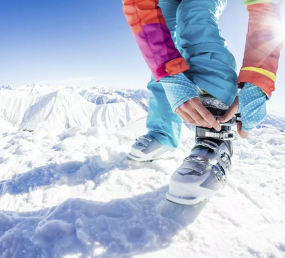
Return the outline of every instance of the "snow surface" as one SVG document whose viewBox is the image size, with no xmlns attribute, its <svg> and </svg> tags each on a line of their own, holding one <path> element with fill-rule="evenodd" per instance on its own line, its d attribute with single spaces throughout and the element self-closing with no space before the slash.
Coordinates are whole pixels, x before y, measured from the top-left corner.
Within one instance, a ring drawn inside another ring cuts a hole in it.
<svg viewBox="0 0 285 258">
<path fill-rule="evenodd" d="M 254 129 L 247 141 L 239 139 L 234 142 L 233 172 L 226 187 L 209 201 L 198 207 L 185 207 L 166 202 L 165 195 L 171 175 L 189 153 L 194 143 L 194 132 L 184 127 L 181 145 L 172 158 L 165 160 L 157 160 L 151 163 L 141 163 L 128 160 L 126 155 L 135 138 L 145 133 L 145 112 L 138 103 L 132 100 L 132 93 L 127 92 L 120 102 L 111 102 L 101 105 L 86 98 L 82 92 L 87 89 L 49 89 L 29 87 L 16 89 L 0 89 L 0 258 L 21 257 L 85 257 L 142 257 L 146 258 L 161 257 L 277 257 L 285 257 L 285 135 L 282 131 L 283 117 L 270 116 L 260 129 Z M 110 100 L 116 93 L 105 90 L 104 94 Z M 35 130 L 30 132 L 22 129 Z"/>
</svg>

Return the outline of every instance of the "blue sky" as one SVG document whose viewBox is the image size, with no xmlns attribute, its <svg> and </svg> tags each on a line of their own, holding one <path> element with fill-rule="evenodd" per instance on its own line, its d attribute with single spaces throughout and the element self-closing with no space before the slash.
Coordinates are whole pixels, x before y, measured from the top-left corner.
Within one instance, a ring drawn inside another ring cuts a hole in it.
<svg viewBox="0 0 285 258">
<path fill-rule="evenodd" d="M 150 76 L 150 72 L 143 59 L 122 13 L 122 3 L 118 0 L 79 0 L 0 0 L 0 33 L 1 37 L 0 44 L 0 85 L 12 85 L 45 84 L 56 85 L 120 87 L 131 88 L 145 88 Z M 239 67 L 242 62 L 248 19 L 248 14 L 242 0 L 229 0 L 227 8 L 220 20 L 220 25 L 223 35 L 226 39 L 230 50 L 235 54 Z M 270 103 L 269 107 L 282 106 L 284 111 L 285 83 L 285 54 L 284 51 L 281 58 L 279 72 L 277 78 L 277 89 Z"/>
</svg>

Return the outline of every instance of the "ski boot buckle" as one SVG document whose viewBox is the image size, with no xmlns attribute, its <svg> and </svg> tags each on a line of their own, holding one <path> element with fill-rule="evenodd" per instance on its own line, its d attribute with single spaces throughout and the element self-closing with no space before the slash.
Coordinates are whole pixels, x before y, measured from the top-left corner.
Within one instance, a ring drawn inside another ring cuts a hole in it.
<svg viewBox="0 0 285 258">
<path fill-rule="evenodd" d="M 218 164 L 217 164 L 213 166 L 212 167 L 212 174 L 213 172 L 215 176 L 220 183 L 224 186 L 226 186 L 227 182 L 227 174 L 225 173 L 223 168 Z"/>
</svg>

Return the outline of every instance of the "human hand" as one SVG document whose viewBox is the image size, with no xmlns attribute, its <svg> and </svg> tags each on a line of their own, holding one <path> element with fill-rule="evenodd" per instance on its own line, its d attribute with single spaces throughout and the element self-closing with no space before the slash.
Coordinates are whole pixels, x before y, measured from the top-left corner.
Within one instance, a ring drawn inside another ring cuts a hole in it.
<svg viewBox="0 0 285 258">
<path fill-rule="evenodd" d="M 176 109 L 175 112 L 185 121 L 192 125 L 204 127 L 213 128 L 217 131 L 221 131 L 221 127 L 220 125 L 214 117 L 203 105 L 201 101 L 201 99 L 196 97 L 189 100 L 185 102 Z"/>
<path fill-rule="evenodd" d="M 182 73 L 176 75 L 163 78 L 160 81 L 164 89 L 168 100 L 171 106 L 172 110 L 178 114 L 183 120 L 193 125 L 207 127 L 211 128 L 214 127 L 218 131 L 222 130 L 219 124 L 210 112 L 203 106 L 201 101 L 199 97 L 198 87 L 191 81 Z"/>
<path fill-rule="evenodd" d="M 242 123 L 237 124 L 237 129 L 239 134 L 241 138 L 246 139 L 248 136 L 250 131 L 258 125 L 266 116 L 266 102 L 267 98 L 265 93 L 261 89 L 254 85 L 249 83 L 246 83 L 242 90 L 239 93 L 229 110 L 225 114 L 225 115 L 219 118 L 219 122 L 226 122 L 230 120 L 238 111 L 241 113 L 242 119 Z"/>
<path fill-rule="evenodd" d="M 236 97 L 236 98 L 229 110 L 220 118 L 219 117 L 218 121 L 223 123 L 228 121 L 237 113 L 239 108 L 238 97 Z M 248 137 L 249 133 L 242 130 L 242 124 L 240 123 L 237 124 L 237 128 L 238 134 L 239 134 L 241 138 L 246 139 Z"/>
</svg>

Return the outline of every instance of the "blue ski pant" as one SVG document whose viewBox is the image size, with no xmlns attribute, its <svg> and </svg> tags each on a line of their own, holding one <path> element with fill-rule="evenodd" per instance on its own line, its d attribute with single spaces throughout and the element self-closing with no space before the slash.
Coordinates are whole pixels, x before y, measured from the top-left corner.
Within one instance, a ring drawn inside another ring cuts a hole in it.
<svg viewBox="0 0 285 258">
<path fill-rule="evenodd" d="M 218 25 L 218 20 L 226 6 L 228 0 L 160 0 L 159 4 L 174 42 L 178 50 L 190 66 L 190 69 L 184 73 L 189 79 L 202 89 L 223 102 L 230 106 L 236 97 L 238 90 L 236 84 L 237 80 L 236 63 L 234 56 L 227 48 L 225 40 L 221 35 Z M 148 89 L 150 92 L 149 107 L 147 121 L 148 134 L 152 135 L 163 145 L 171 149 L 177 148 L 180 141 L 182 122 L 181 118 L 173 112 L 165 94 L 162 84 L 154 81 L 153 76 L 148 85 Z"/>
</svg>

